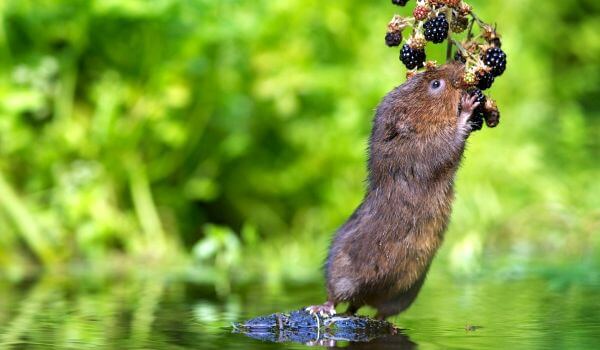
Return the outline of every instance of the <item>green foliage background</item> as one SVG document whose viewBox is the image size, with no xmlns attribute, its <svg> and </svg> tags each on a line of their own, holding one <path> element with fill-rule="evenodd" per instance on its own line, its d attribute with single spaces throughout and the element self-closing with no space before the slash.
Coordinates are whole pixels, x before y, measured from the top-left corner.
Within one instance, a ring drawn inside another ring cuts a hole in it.
<svg viewBox="0 0 600 350">
<path fill-rule="evenodd" d="M 193 277 L 213 281 L 226 293 L 230 280 L 262 277 L 270 283 L 317 278 L 330 236 L 361 200 L 364 188 L 366 147 L 373 109 L 386 92 L 404 81 L 404 69 L 398 60 L 398 51 L 383 44 L 384 27 L 395 11 L 407 15 L 409 10 L 392 6 L 389 1 L 244 0 L 10 1 L 0 4 L 0 270 L 17 279 L 35 267 L 54 268 L 67 265 L 118 268 L 125 266 L 193 266 Z M 532 0 L 471 1 L 480 18 L 498 23 L 508 57 L 508 69 L 491 90 L 502 111 L 501 126 L 472 135 L 457 181 L 457 194 L 452 223 L 436 266 L 457 275 L 474 276 L 488 267 L 513 273 L 575 266 L 576 278 L 597 278 L 600 223 L 600 2 L 567 0 L 542 4 Z M 445 47 L 429 46 L 428 55 L 441 61 Z"/>
</svg>

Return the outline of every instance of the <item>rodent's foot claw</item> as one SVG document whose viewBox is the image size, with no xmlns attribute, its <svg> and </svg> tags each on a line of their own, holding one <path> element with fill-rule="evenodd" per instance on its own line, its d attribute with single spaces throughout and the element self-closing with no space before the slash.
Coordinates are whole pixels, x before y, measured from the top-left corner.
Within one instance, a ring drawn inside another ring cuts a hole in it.
<svg viewBox="0 0 600 350">
<path fill-rule="evenodd" d="M 313 315 L 317 314 L 324 318 L 333 316 L 337 313 L 333 304 L 329 302 L 327 302 L 321 305 L 317 305 L 309 306 L 304 309 L 312 315 Z"/>
</svg>

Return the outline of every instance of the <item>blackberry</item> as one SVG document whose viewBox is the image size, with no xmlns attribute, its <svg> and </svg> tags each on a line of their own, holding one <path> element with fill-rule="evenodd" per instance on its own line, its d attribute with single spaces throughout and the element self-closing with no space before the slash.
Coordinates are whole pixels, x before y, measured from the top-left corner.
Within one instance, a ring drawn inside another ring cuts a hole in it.
<svg viewBox="0 0 600 350">
<path fill-rule="evenodd" d="M 478 79 L 477 88 L 482 89 L 480 90 L 485 90 L 491 87 L 494 81 L 494 75 L 490 72 L 480 72 L 478 75 Z"/>
<path fill-rule="evenodd" d="M 484 119 L 482 115 L 475 115 L 467 122 L 469 123 L 471 127 L 471 131 L 476 131 L 481 130 L 483 125 Z"/>
<path fill-rule="evenodd" d="M 434 43 L 441 43 L 446 39 L 448 35 L 449 25 L 444 14 L 440 13 L 438 16 L 425 22 L 423 26 L 424 30 L 424 35 L 427 41 L 431 41 Z"/>
<path fill-rule="evenodd" d="M 505 71 L 507 62 L 506 55 L 500 48 L 496 47 L 492 47 L 487 50 L 484 55 L 483 60 L 485 65 L 492 68 L 491 72 L 494 77 L 499 76 Z"/>
<path fill-rule="evenodd" d="M 477 96 L 476 101 L 474 102 L 479 102 L 479 106 L 475 109 L 473 114 L 480 114 L 482 117 L 485 110 L 486 98 L 486 97 L 480 89 L 476 88 L 472 88 L 468 90 L 469 95 L 472 96 Z"/>
<path fill-rule="evenodd" d="M 392 3 L 395 5 L 401 6 L 405 6 L 408 1 L 409 0 L 392 0 Z"/>
<path fill-rule="evenodd" d="M 472 131 L 476 131 L 481 129 L 483 125 L 484 120 L 486 111 L 485 110 L 486 97 L 480 89 L 474 88 L 468 90 L 469 96 L 477 96 L 476 102 L 479 102 L 479 106 L 474 110 L 472 115 L 470 119 L 469 118 L 469 123 L 471 126 Z"/>
<path fill-rule="evenodd" d="M 388 32 L 385 37 L 385 41 L 387 46 L 392 47 L 399 46 L 402 40 L 402 36 L 401 32 Z"/>
<path fill-rule="evenodd" d="M 404 44 L 401 50 L 400 55 L 400 59 L 408 69 L 420 68 L 424 66 L 424 62 L 426 58 L 425 51 L 423 50 L 418 50 L 411 48 L 408 44 Z"/>
</svg>

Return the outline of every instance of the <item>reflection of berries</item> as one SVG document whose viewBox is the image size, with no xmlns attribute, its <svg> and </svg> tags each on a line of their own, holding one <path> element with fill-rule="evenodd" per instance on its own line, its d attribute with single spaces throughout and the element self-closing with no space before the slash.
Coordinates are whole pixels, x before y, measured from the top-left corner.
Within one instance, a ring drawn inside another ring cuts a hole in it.
<svg viewBox="0 0 600 350">
<path fill-rule="evenodd" d="M 400 59 L 408 69 L 420 68 L 423 67 L 426 56 L 424 50 L 416 50 L 412 48 L 407 44 L 404 44 L 401 50 L 400 55 Z"/>
<path fill-rule="evenodd" d="M 387 46 L 393 47 L 395 46 L 399 46 L 402 40 L 402 36 L 401 32 L 388 32 L 385 37 L 385 41 Z"/>
<path fill-rule="evenodd" d="M 408 1 L 409 0 L 392 0 L 392 3 L 399 6 L 405 6 Z"/>
<path fill-rule="evenodd" d="M 506 55 L 500 48 L 496 47 L 492 47 L 487 50 L 484 55 L 483 60 L 486 66 L 493 68 L 492 69 L 491 73 L 495 76 L 499 76 L 503 73 L 506 68 L 507 59 L 506 61 Z"/>
<path fill-rule="evenodd" d="M 438 16 L 432 19 L 427 21 L 423 26 L 424 30 L 425 39 L 434 43 L 440 43 L 445 40 L 448 35 L 449 25 L 444 14 L 439 14 Z"/>
<path fill-rule="evenodd" d="M 477 88 L 482 89 L 480 90 L 485 90 L 491 87 L 494 81 L 494 76 L 491 72 L 487 72 L 483 71 L 479 73 L 478 74 L 478 79 Z"/>
<path fill-rule="evenodd" d="M 423 6 L 417 6 L 413 11 L 413 16 L 414 16 L 416 20 L 422 20 L 426 19 L 428 14 L 429 14 L 429 10 L 427 7 Z"/>
</svg>

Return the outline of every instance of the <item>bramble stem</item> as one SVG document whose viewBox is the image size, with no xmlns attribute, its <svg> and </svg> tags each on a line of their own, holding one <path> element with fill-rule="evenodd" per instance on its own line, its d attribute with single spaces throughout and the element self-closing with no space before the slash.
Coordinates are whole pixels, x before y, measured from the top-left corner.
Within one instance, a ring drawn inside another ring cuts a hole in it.
<svg viewBox="0 0 600 350">
<path fill-rule="evenodd" d="M 479 26 L 483 26 L 487 24 L 481 20 L 472 10 L 470 13 L 472 17 L 476 22 L 477 20 L 477 22 Z"/>
<path fill-rule="evenodd" d="M 470 22 L 468 30 L 467 39 L 467 41 L 471 40 L 472 36 L 472 31 L 474 22 L 474 20 L 475 22 L 474 17 Z"/>
<path fill-rule="evenodd" d="M 447 42 L 446 57 L 446 62 L 450 61 L 452 57 L 452 30 L 451 26 L 449 26 Z M 446 15 L 448 23 L 450 24 L 452 19 L 452 10 L 449 6 L 446 11 Z"/>
</svg>

